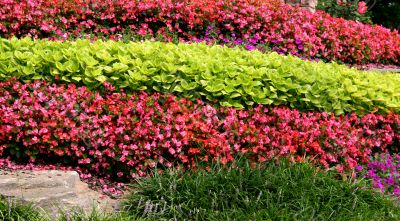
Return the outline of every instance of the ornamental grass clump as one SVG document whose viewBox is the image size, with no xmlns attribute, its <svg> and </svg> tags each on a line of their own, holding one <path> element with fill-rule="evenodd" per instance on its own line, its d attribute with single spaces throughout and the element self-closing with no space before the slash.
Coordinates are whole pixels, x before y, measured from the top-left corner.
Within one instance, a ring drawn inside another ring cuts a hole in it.
<svg viewBox="0 0 400 221">
<path fill-rule="evenodd" d="M 384 196 L 375 193 L 363 182 L 344 181 L 333 178 L 334 174 L 315 170 L 315 168 L 305 163 L 299 164 L 290 164 L 285 160 L 260 163 L 252 168 L 250 163 L 242 159 L 226 165 L 216 164 L 209 165 L 208 170 L 205 166 L 199 170 L 187 171 L 170 169 L 161 174 L 156 171 L 149 177 L 136 180 L 132 185 L 132 190 L 122 207 L 126 213 L 149 220 L 165 219 L 190 220 L 326 220 L 400 220 L 400 207 Z"/>
</svg>

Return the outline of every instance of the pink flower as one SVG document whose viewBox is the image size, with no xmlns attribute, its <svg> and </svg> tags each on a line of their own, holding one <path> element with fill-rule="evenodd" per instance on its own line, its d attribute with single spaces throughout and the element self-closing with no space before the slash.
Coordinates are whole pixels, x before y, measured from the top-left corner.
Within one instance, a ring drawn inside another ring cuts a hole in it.
<svg viewBox="0 0 400 221">
<path fill-rule="evenodd" d="M 234 156 L 241 153 L 248 153 L 252 159 L 263 161 L 288 155 L 297 161 L 304 161 L 307 155 L 313 164 L 327 168 L 335 168 L 340 172 L 349 171 L 361 162 L 368 162 L 370 154 L 376 145 L 383 150 L 395 145 L 400 135 L 397 129 L 400 120 L 398 114 L 388 114 L 384 116 L 377 114 L 370 114 L 360 117 L 354 114 L 339 117 L 317 112 L 301 112 L 285 107 L 275 107 L 259 106 L 252 109 L 239 111 L 232 108 L 216 108 L 201 101 L 178 99 L 172 95 L 150 94 L 143 92 L 129 95 L 118 92 L 105 94 L 95 94 L 84 87 L 53 85 L 40 81 L 33 83 L 19 83 L 14 81 L 0 82 L 0 154 L 9 153 L 10 143 L 18 141 L 27 149 L 27 156 L 35 159 L 36 152 L 48 157 L 69 156 L 78 166 L 77 170 L 99 176 L 110 176 L 108 168 L 122 178 L 129 179 L 126 175 L 133 173 L 140 176 L 147 175 L 151 167 L 156 167 L 158 162 L 168 167 L 172 166 L 171 162 L 184 162 L 185 166 L 195 166 L 195 158 L 204 163 L 219 159 L 228 162 L 232 161 Z M 80 110 L 80 116 L 71 114 L 76 107 Z M 47 113 L 41 110 L 46 102 Z M 136 106 L 141 106 L 141 112 L 137 111 Z M 121 114 L 123 110 L 128 110 L 125 114 Z M 31 95 L 33 86 L 35 92 Z M 0 160 L 0 164 L 7 163 Z"/>
<path fill-rule="evenodd" d="M 169 150 L 169 154 L 170 152 L 173 156 L 176 152 L 173 148 L 169 148 L 168 152 Z"/>
<path fill-rule="evenodd" d="M 151 148 L 151 147 L 150 143 L 146 143 L 145 145 L 145 149 L 148 150 L 152 149 Z"/>
<path fill-rule="evenodd" d="M 367 5 L 364 1 L 360 1 L 359 3 L 358 1 L 358 11 L 361 15 L 365 13 L 368 9 Z"/>
</svg>

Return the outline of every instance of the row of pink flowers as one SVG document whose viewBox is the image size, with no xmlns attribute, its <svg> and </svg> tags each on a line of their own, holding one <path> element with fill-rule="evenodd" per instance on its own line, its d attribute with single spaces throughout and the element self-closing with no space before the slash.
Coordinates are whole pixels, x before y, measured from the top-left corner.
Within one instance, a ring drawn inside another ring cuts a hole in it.
<svg viewBox="0 0 400 221">
<path fill-rule="evenodd" d="M 398 147 L 400 135 L 399 131 L 400 119 L 398 115 L 392 114 L 385 116 L 370 114 L 360 117 L 354 114 L 339 117 L 325 113 L 303 113 L 283 107 L 271 107 L 259 106 L 251 110 L 238 110 L 231 108 L 217 108 L 198 100 L 194 101 L 179 99 L 171 95 L 136 93 L 132 95 L 114 91 L 111 85 L 105 83 L 105 91 L 96 93 L 72 84 L 65 86 L 38 81 L 33 83 L 20 83 L 13 80 L 0 83 L 0 156 L 24 159 L 33 162 L 67 162 L 72 166 L 79 166 L 83 173 L 89 172 L 102 176 L 117 176 L 124 179 L 145 175 L 152 167 L 170 167 L 176 163 L 190 168 L 196 166 L 196 162 L 207 162 L 217 160 L 226 163 L 234 160 L 235 156 L 244 155 L 250 159 L 259 162 L 286 156 L 295 161 L 309 160 L 316 165 L 341 171 L 355 168 L 359 163 L 368 162 L 371 152 L 386 152 L 392 148 Z"/>
<path fill-rule="evenodd" d="M 280 5 L 278 1 L 226 0 L 145 0 L 137 1 L 119 0 L 0 0 L 0 36 L 6 37 L 19 36 L 47 37 L 61 39 L 72 37 L 86 36 L 91 33 L 113 39 L 120 39 L 123 33 L 138 36 L 159 37 L 166 41 L 171 41 L 175 38 L 182 41 L 205 40 L 220 43 L 226 43 L 232 37 L 237 41 L 251 39 L 258 44 L 268 44 L 276 51 L 287 54 L 292 54 L 308 58 L 318 58 L 356 64 L 369 63 L 380 63 L 399 64 L 400 50 L 400 33 L 382 27 L 363 24 L 355 21 L 349 21 L 339 18 L 333 18 L 325 12 L 312 13 L 305 10 L 287 5 Z M 209 27 L 213 27 L 212 35 L 206 34 Z"/>
</svg>

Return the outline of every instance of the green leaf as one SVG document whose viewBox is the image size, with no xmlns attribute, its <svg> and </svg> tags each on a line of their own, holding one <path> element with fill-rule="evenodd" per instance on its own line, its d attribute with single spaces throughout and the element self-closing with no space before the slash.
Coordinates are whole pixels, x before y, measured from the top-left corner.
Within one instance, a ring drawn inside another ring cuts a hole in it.
<svg viewBox="0 0 400 221">
<path fill-rule="evenodd" d="M 70 60 L 65 63 L 64 64 L 65 70 L 72 73 L 80 71 L 79 70 L 79 65 L 76 61 Z"/>
<path fill-rule="evenodd" d="M 106 81 L 108 79 L 103 75 L 98 75 L 100 76 L 96 76 L 95 79 L 100 82 L 102 83 Z"/>
<path fill-rule="evenodd" d="M 62 72 L 66 70 L 63 64 L 57 61 L 55 64 L 56 64 L 57 69 L 61 71 Z"/>
<path fill-rule="evenodd" d="M 216 92 L 220 91 L 224 89 L 224 84 L 222 83 L 218 83 L 213 81 L 209 81 L 211 82 L 208 82 L 206 87 L 205 90 L 206 90 L 213 93 Z"/>
<path fill-rule="evenodd" d="M 76 81 L 79 82 L 83 79 L 79 76 L 72 76 L 71 78 Z"/>
<path fill-rule="evenodd" d="M 196 82 L 191 82 L 189 83 L 185 80 L 181 80 L 181 87 L 186 90 L 192 90 L 196 88 L 197 84 Z"/>
<path fill-rule="evenodd" d="M 243 95 L 239 94 L 241 93 L 236 92 L 232 93 L 229 97 L 232 98 L 240 97 Z"/>
<path fill-rule="evenodd" d="M 129 68 L 129 66 L 125 64 L 121 63 L 115 63 L 112 65 L 113 71 L 118 72 L 124 72 L 128 70 Z"/>
<path fill-rule="evenodd" d="M 71 82 L 69 78 L 66 76 L 61 76 L 61 80 L 68 82 Z"/>
<path fill-rule="evenodd" d="M 243 109 L 244 107 L 239 101 L 231 100 L 228 101 L 229 107 L 234 107 L 239 109 Z"/>
</svg>

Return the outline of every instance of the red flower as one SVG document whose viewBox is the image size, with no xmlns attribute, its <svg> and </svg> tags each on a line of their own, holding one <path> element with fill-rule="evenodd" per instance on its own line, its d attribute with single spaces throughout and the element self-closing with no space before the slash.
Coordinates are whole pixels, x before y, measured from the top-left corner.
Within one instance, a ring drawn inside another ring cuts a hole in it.
<svg viewBox="0 0 400 221">
<path fill-rule="evenodd" d="M 176 98 L 171 95 L 149 94 L 142 92 L 130 95 L 107 92 L 103 94 L 96 94 L 83 87 L 52 85 L 40 81 L 23 84 L 13 80 L 0 83 L 0 156 L 11 152 L 6 150 L 14 148 L 16 142 L 20 143 L 19 148 L 26 148 L 26 155 L 33 162 L 38 159 L 45 161 L 51 158 L 56 159 L 67 156 L 81 171 L 102 176 L 110 175 L 109 169 L 120 172 L 112 176 L 130 177 L 146 175 L 151 167 L 162 165 L 169 167 L 176 163 L 189 167 L 194 167 L 195 158 L 201 163 L 221 159 L 224 164 L 233 161 L 235 156 L 243 154 L 253 161 L 264 161 L 287 156 L 298 161 L 307 160 L 316 165 L 326 168 L 336 167 L 340 172 L 352 169 L 360 162 L 368 162 L 370 156 L 377 147 L 382 151 L 391 146 L 398 146 L 400 135 L 398 128 L 400 117 L 392 113 L 386 115 L 370 114 L 360 117 L 354 114 L 339 117 L 325 113 L 312 112 L 304 113 L 284 107 L 273 107 L 261 106 L 248 110 L 238 110 L 231 108 L 216 108 L 201 101 L 190 101 Z M 33 87 L 35 92 L 31 95 Z"/>
</svg>

